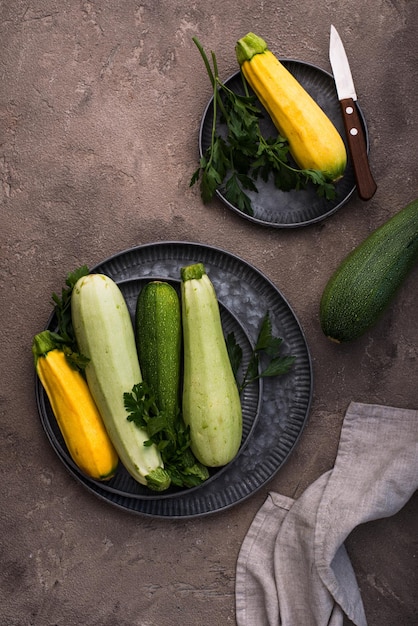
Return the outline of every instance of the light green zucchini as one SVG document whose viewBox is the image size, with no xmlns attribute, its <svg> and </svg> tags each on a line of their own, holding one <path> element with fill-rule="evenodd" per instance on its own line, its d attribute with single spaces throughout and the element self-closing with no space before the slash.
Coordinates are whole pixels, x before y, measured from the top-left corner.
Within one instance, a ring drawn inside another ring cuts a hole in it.
<svg viewBox="0 0 418 626">
<path fill-rule="evenodd" d="M 110 278 L 101 274 L 90 274 L 79 279 L 74 287 L 71 300 L 72 320 L 74 331 L 80 352 L 90 359 L 85 371 L 88 385 L 104 421 L 105 426 L 122 462 L 126 469 L 136 481 L 158 491 L 167 489 L 170 483 L 170 478 L 164 469 L 160 454 L 154 445 L 144 447 L 144 443 L 148 438 L 147 433 L 127 419 L 128 415 L 124 405 L 124 393 L 131 393 L 133 387 L 142 380 L 136 347 L 133 327 L 128 309 L 122 293 L 116 283 Z"/>
<path fill-rule="evenodd" d="M 218 302 L 214 287 L 208 276 L 202 262 L 181 269 L 181 296 L 184 352 L 184 373 L 182 403 L 184 422 L 190 426 L 191 446 L 192 450 L 197 459 L 206 466 L 215 467 L 226 465 L 236 456 L 240 446 L 242 435 L 242 412 L 239 393 L 229 358 L 223 333 Z"/>
</svg>

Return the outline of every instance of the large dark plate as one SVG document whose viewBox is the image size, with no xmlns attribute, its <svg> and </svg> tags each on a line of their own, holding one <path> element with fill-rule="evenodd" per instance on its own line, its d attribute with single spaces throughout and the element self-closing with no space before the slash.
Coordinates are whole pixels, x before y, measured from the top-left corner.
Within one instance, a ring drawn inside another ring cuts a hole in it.
<svg viewBox="0 0 418 626">
<path fill-rule="evenodd" d="M 258 193 L 246 191 L 251 199 L 254 215 L 250 217 L 227 200 L 221 188 L 216 192 L 218 197 L 231 209 L 243 217 L 257 224 L 278 228 L 291 228 L 305 226 L 322 220 L 332 215 L 349 200 L 356 188 L 354 172 L 349 154 L 341 111 L 332 75 L 314 65 L 290 59 L 280 59 L 283 64 L 320 106 L 332 121 L 341 135 L 346 145 L 348 159 L 346 171 L 343 178 L 336 184 L 336 198 L 330 202 L 317 196 L 315 188 L 311 186 L 305 190 L 283 192 L 275 188 L 271 181 L 266 183 L 261 180 L 257 182 Z M 201 156 L 210 145 L 213 116 L 213 98 L 211 98 L 204 112 L 199 133 L 199 149 Z M 244 94 L 241 75 L 238 71 L 225 81 L 226 85 L 237 93 Z M 277 132 L 268 115 L 260 103 L 259 105 L 266 115 L 260 123 L 264 136 L 276 136 Z M 359 116 L 365 132 L 368 150 L 369 144 L 366 122 L 361 108 L 357 105 Z"/>
<path fill-rule="evenodd" d="M 312 392 L 312 372 L 310 356 L 304 335 L 296 316 L 279 290 L 258 270 L 238 257 L 219 249 L 198 244 L 181 242 L 163 242 L 136 247 L 113 256 L 91 270 L 108 275 L 118 283 L 133 317 L 138 292 L 146 282 L 155 278 L 166 280 L 177 286 L 181 267 L 196 262 L 203 262 L 217 292 L 225 333 L 233 331 L 244 352 L 244 360 L 248 359 L 257 336 L 261 321 L 266 312 L 270 312 L 274 334 L 283 338 L 283 353 L 296 356 L 296 362 L 290 373 L 279 378 L 267 379 L 248 388 L 243 398 L 244 433 L 241 448 L 235 460 L 224 468 L 213 472 L 209 480 L 201 486 L 190 490 L 171 490 L 163 494 L 154 494 L 134 481 L 121 466 L 112 480 L 106 483 L 92 480 L 80 472 L 69 456 L 41 384 L 36 378 L 36 396 L 42 425 L 53 448 L 69 472 L 91 492 L 110 503 L 125 510 L 153 517 L 182 518 L 205 515 L 228 508 L 247 498 L 273 477 L 291 453 L 305 424 L 310 407 Z M 56 331 L 56 319 L 52 315 L 47 327 Z"/>
</svg>

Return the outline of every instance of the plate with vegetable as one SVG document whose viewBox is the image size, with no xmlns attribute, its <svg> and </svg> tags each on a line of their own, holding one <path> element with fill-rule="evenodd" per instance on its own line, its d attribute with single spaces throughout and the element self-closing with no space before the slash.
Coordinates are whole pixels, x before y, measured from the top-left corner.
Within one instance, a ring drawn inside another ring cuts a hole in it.
<svg viewBox="0 0 418 626">
<path fill-rule="evenodd" d="M 242 418 L 240 439 L 219 463 L 204 469 L 208 473 L 202 478 L 176 482 L 176 473 L 171 473 L 171 485 L 159 491 L 150 488 L 134 479 L 123 462 L 104 480 L 88 474 L 73 460 L 40 377 L 36 378 L 36 397 L 42 425 L 53 448 L 68 471 L 86 488 L 98 497 L 121 509 L 151 517 L 184 518 L 211 514 L 233 506 L 251 496 L 273 477 L 291 453 L 304 427 L 310 407 L 312 392 L 312 371 L 309 351 L 303 331 L 291 307 L 275 285 L 257 269 L 237 256 L 217 248 L 186 242 L 162 242 L 129 249 L 109 258 L 90 270 L 89 275 L 99 275 L 114 283 L 122 297 L 135 332 L 139 308 L 144 313 L 155 310 L 157 285 L 164 284 L 167 298 L 170 289 L 178 294 L 180 300 L 193 297 L 182 292 L 186 279 L 181 268 L 203 267 L 207 281 L 213 285 L 219 307 L 221 326 L 228 352 L 228 359 L 239 389 Z M 125 408 L 131 412 L 126 423 L 134 428 L 139 424 L 132 424 L 139 415 L 141 428 L 148 418 L 148 409 L 155 399 L 146 386 L 124 394 Z M 208 394 L 208 405 L 222 394 L 221 383 L 217 382 L 215 394 L 212 382 L 201 379 L 199 386 Z M 56 335 L 61 328 L 55 308 L 44 332 Z M 161 439 L 166 431 L 157 429 L 148 443 L 164 450 L 167 443 Z M 73 305 L 78 311 L 73 318 L 77 325 L 77 314 L 85 323 L 86 311 L 81 308 L 78 290 Z M 181 442 L 174 454 L 183 454 L 187 432 L 180 429 Z M 166 468 L 170 474 L 172 457 L 163 451 Z M 196 332 L 184 329 L 184 347 L 188 333 L 196 343 Z M 115 465 L 110 451 L 107 463 Z M 183 362 L 185 387 L 188 374 Z M 198 324 L 195 317 L 191 326 L 194 330 Z M 96 349 L 87 343 L 89 354 Z M 197 403 L 190 393 L 191 405 Z M 64 310 L 69 303 L 62 300 Z M 145 347 L 149 336 L 144 334 Z M 169 334 L 163 344 L 171 341 Z M 185 352 L 182 359 L 189 359 Z"/>
<path fill-rule="evenodd" d="M 204 111 L 199 133 L 200 165 L 192 176 L 191 186 L 199 182 L 202 200 L 206 204 L 215 196 L 240 216 L 254 223 L 275 228 L 292 228 L 310 225 L 329 217 L 346 204 L 356 189 L 354 172 L 348 150 L 341 111 L 332 74 L 310 63 L 285 58 L 277 59 L 267 48 L 258 50 L 258 46 L 266 46 L 265 41 L 250 33 L 237 43 L 237 57 L 242 68 L 223 82 L 218 75 L 216 57 L 212 54 L 213 70 L 200 43 L 194 40 L 204 60 L 214 92 Z M 362 110 L 357 106 L 369 150 L 369 143 L 366 123 Z M 260 52 L 247 59 L 249 46 Z M 277 79 L 278 89 L 270 91 L 268 84 Z M 306 138 L 299 137 L 302 126 L 308 129 Z M 283 126 L 283 131 L 278 133 L 278 125 Z M 288 137 L 297 137 L 288 141 L 283 133 Z M 241 50 L 241 40 L 245 45 Z"/>
</svg>

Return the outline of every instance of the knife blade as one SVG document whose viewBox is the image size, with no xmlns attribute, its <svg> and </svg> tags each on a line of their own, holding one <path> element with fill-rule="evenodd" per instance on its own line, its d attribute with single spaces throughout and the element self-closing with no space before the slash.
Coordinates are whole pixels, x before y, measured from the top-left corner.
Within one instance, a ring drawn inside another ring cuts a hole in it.
<svg viewBox="0 0 418 626">
<path fill-rule="evenodd" d="M 377 186 L 372 174 L 368 160 L 366 139 L 356 104 L 357 96 L 347 56 L 341 39 L 335 27 L 331 24 L 329 56 L 335 82 L 338 97 L 341 107 L 348 146 L 351 158 L 359 197 L 364 200 L 369 200 L 375 193 Z"/>
</svg>

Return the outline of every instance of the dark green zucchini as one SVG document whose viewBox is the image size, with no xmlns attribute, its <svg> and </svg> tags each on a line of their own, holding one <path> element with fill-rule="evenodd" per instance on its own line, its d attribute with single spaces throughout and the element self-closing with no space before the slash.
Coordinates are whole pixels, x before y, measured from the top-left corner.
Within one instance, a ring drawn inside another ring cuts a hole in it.
<svg viewBox="0 0 418 626">
<path fill-rule="evenodd" d="M 174 421 L 178 415 L 180 398 L 181 352 L 182 344 L 181 311 L 179 297 L 174 287 L 165 281 L 153 281 L 146 284 L 139 294 L 137 301 L 135 326 L 137 347 L 143 380 L 147 383 L 155 398 L 158 408 L 167 412 L 168 416 Z"/>
<path fill-rule="evenodd" d="M 331 277 L 324 290 L 320 303 L 320 324 L 325 335 L 336 342 L 348 342 L 357 339 L 375 324 L 392 300 L 404 280 L 418 259 L 418 199 L 409 204 L 373 232 L 346 257 Z"/>
</svg>

